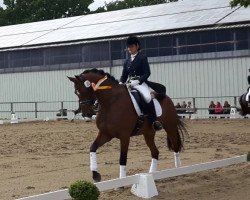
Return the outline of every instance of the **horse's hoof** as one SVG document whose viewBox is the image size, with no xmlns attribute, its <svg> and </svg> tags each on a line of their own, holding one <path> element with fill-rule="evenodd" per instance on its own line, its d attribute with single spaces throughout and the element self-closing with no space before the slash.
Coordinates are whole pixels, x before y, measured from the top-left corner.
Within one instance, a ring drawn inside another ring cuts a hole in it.
<svg viewBox="0 0 250 200">
<path fill-rule="evenodd" d="M 92 171 L 92 177 L 95 182 L 100 182 L 101 181 L 101 177 L 100 173 L 99 173 L 96 171 Z"/>
</svg>

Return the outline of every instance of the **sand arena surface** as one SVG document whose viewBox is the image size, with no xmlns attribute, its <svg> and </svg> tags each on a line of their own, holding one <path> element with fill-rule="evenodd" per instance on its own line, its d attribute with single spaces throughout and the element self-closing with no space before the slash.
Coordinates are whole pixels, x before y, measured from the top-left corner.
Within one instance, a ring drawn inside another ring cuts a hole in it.
<svg viewBox="0 0 250 200">
<path fill-rule="evenodd" d="M 8 200 L 65 188 L 78 179 L 91 180 L 91 174 L 89 170 L 89 147 L 96 137 L 97 131 L 95 123 L 58 121 L 59 122 L 40 122 L 0 125 L 0 200 Z M 152 199 L 181 200 L 209 200 L 213 199 L 226 200 L 250 200 L 250 164 L 246 163 L 219 169 L 197 173 L 159 181 L 156 184 L 160 195 Z M 189 134 L 185 141 L 185 149 L 181 156 L 183 166 L 246 154 L 250 149 L 250 119 L 243 120 L 218 120 L 186 121 Z M 104 181 L 113 178 L 117 178 L 119 173 L 119 141 L 114 139 L 99 149 L 97 155 L 100 172 Z M 131 138 L 128 156 L 128 165 L 127 167 L 128 175 L 132 175 L 136 173 L 145 172 L 149 170 L 151 158 L 149 149 L 146 145 L 142 136 Z M 156 143 L 160 151 L 159 170 L 161 170 L 174 167 L 173 153 L 168 151 L 166 144 L 166 135 L 164 131 L 159 131 L 156 136 Z M 130 193 L 130 187 L 123 190 L 107 192 L 101 194 L 100 199 L 106 199 L 132 200 L 141 199 L 134 196 Z"/>
</svg>

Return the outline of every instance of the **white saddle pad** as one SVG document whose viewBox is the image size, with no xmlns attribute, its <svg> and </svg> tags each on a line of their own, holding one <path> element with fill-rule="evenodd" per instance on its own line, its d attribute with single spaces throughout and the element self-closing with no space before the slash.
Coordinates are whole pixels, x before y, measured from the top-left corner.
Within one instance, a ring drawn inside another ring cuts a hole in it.
<svg viewBox="0 0 250 200">
<path fill-rule="evenodd" d="M 134 97 L 128 89 L 128 91 L 130 96 L 135 109 L 138 116 L 144 115 L 143 114 L 143 113 L 140 108 L 137 102 Z M 160 104 L 157 99 L 154 98 L 153 100 L 155 108 L 157 118 L 158 116 L 159 118 L 162 114 L 162 109 L 160 105 Z"/>
</svg>

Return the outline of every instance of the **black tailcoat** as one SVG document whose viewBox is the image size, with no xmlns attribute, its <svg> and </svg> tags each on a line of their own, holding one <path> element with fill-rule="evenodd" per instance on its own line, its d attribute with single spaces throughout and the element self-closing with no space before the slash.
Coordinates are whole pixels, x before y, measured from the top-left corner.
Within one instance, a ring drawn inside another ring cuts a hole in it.
<svg viewBox="0 0 250 200">
<path fill-rule="evenodd" d="M 130 57 L 124 63 L 122 74 L 120 80 L 124 84 L 127 80 L 129 76 L 135 77 L 136 76 L 140 77 L 139 78 L 140 84 L 144 83 L 142 82 L 147 82 L 147 80 L 151 73 L 150 70 L 148 61 L 146 56 L 143 55 L 139 52 L 136 56 L 132 62 Z"/>
</svg>

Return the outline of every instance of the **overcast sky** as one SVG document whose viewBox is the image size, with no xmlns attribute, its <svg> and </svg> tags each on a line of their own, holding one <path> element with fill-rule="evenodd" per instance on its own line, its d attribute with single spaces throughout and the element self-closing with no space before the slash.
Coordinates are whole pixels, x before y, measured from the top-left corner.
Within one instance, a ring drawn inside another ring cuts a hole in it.
<svg viewBox="0 0 250 200">
<path fill-rule="evenodd" d="M 90 5 L 89 9 L 90 8 L 92 10 L 94 10 L 98 8 L 99 7 L 104 5 L 104 2 L 107 2 L 108 3 L 112 1 L 113 0 L 94 0 L 94 3 Z M 0 0 L 0 6 L 3 7 L 3 0 Z"/>
</svg>

